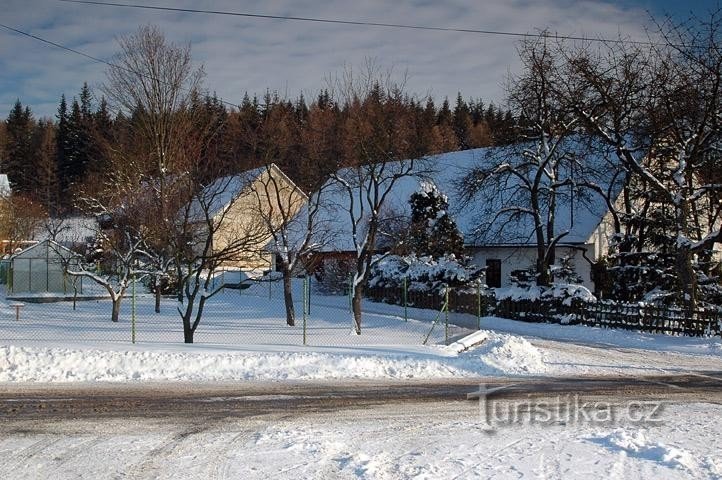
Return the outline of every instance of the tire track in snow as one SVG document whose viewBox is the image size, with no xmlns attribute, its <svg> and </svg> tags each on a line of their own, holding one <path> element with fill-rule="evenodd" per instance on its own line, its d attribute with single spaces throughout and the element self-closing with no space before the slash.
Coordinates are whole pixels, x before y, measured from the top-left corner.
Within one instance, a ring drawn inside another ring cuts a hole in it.
<svg viewBox="0 0 722 480">
<path fill-rule="evenodd" d="M 192 437 L 194 437 L 212 429 L 216 426 L 217 422 L 211 421 L 207 421 L 200 423 L 196 423 L 186 427 L 177 433 L 171 434 L 169 438 L 148 452 L 139 463 L 132 466 L 132 470 L 127 473 L 129 478 L 145 479 L 150 478 L 158 478 L 158 472 L 164 471 L 171 462 L 174 453 L 186 442 Z M 196 446 L 200 448 L 200 444 Z"/>
<path fill-rule="evenodd" d="M 0 466 L 0 478 L 16 478 L 10 473 L 17 472 L 25 467 L 27 462 L 33 459 L 36 455 L 45 454 L 49 448 L 59 442 L 62 438 L 53 436 L 49 436 L 37 441 L 19 451 L 14 453 L 9 464 L 9 467 L 6 471 L 1 463 Z"/>
<path fill-rule="evenodd" d="M 84 439 L 77 443 L 71 445 L 64 449 L 60 454 L 56 454 L 53 458 L 56 467 L 61 466 L 73 460 L 81 453 L 86 452 L 96 446 L 104 442 L 106 440 L 101 437 L 90 438 Z"/>
</svg>

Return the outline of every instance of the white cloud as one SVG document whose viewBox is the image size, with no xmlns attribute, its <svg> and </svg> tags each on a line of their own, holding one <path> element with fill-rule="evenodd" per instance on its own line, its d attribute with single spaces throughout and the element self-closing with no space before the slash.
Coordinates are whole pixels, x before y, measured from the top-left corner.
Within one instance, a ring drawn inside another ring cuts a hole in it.
<svg viewBox="0 0 722 480">
<path fill-rule="evenodd" d="M 192 42 L 195 61 L 204 64 L 207 74 L 206 87 L 228 101 L 238 103 L 245 91 L 261 94 L 268 88 L 295 96 L 301 91 L 312 95 L 323 86 L 324 78 L 348 65 L 358 65 L 371 56 L 382 64 L 409 71 L 408 89 L 415 93 L 454 97 L 456 92 L 497 102 L 503 100 L 502 85 L 507 73 L 517 68 L 515 38 L 457 33 L 393 29 L 165 12 L 74 4 L 43 0 L 5 0 L 2 22 L 108 60 L 116 50 L 115 37 L 134 31 L 142 23 L 156 23 L 171 41 Z M 147 0 L 148 4 L 272 14 L 534 33 L 545 28 L 564 34 L 614 37 L 620 32 L 642 39 L 647 17 L 642 10 L 625 9 L 605 1 L 513 0 L 501 2 L 449 0 L 443 2 L 430 0 L 366 1 L 291 0 L 234 2 L 229 0 L 179 1 Z M 86 59 L 0 29 L 0 66 L 4 79 L 0 81 L 0 116 L 6 115 L 16 98 L 31 106 L 38 115 L 53 115 L 61 92 L 70 97 L 77 94 L 83 81 L 95 86 L 103 81 L 105 68 Z"/>
</svg>

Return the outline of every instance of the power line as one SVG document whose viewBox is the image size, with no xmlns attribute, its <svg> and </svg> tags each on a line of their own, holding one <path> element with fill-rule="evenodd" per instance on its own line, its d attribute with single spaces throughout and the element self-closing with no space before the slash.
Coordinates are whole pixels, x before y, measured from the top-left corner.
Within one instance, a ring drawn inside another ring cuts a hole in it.
<svg viewBox="0 0 722 480">
<path fill-rule="evenodd" d="M 555 39 L 610 43 L 645 45 L 650 46 L 658 45 L 653 42 L 598 38 L 566 35 L 551 34 L 543 32 L 536 34 L 517 32 L 462 28 L 428 26 L 420 25 L 360 21 L 350 20 L 309 17 L 263 14 L 227 11 L 171 7 L 112 2 L 104 2 L 88 0 L 57 0 L 66 3 L 71 3 L 130 8 L 187 13 L 231 16 L 262 19 L 270 19 L 319 23 L 404 29 L 475 34 L 480 35 L 487 35 L 506 36 L 520 38 L 530 38 L 545 37 Z"/>
<path fill-rule="evenodd" d="M 105 64 L 111 66 L 115 67 L 116 66 L 102 59 L 97 58 L 77 50 L 43 38 L 38 36 L 0 23 L 0 27 L 4 28 L 17 34 L 25 36 L 36 40 L 41 42 L 75 54 L 85 57 L 96 62 Z"/>
<path fill-rule="evenodd" d="M 134 74 L 153 81 L 157 81 L 161 83 L 169 83 L 156 77 L 138 72 L 102 59 L 72 48 L 27 32 L 20 30 L 4 24 L 0 23 L 0 27 L 20 35 L 25 36 L 43 43 L 80 56 L 84 57 L 93 61 L 99 63 Z M 239 106 L 233 103 L 218 99 L 222 103 L 232 107 L 239 108 Z M 190 93 L 190 89 L 183 89 L 189 93 Z"/>
</svg>

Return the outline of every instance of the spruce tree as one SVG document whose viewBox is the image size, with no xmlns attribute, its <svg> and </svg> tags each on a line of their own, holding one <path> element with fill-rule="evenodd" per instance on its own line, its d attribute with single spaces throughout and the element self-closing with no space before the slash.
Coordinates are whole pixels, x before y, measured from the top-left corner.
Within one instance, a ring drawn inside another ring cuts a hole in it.
<svg viewBox="0 0 722 480">
<path fill-rule="evenodd" d="M 58 212 L 59 208 L 59 189 L 57 172 L 56 155 L 57 144 L 56 141 L 56 127 L 52 122 L 41 119 L 38 123 L 33 137 L 34 173 L 34 196 L 42 205 L 47 212 L 54 214 Z"/>
<path fill-rule="evenodd" d="M 90 131 L 91 136 L 86 169 L 86 173 L 102 173 L 108 168 L 109 164 L 106 152 L 106 145 L 111 142 L 114 136 L 114 123 L 106 100 L 103 96 L 96 111 L 91 114 L 91 119 L 87 122 L 91 124 Z"/>
<path fill-rule="evenodd" d="M 459 149 L 464 150 L 470 148 L 470 132 L 472 124 L 469 108 L 459 92 L 457 96 L 456 104 L 453 113 L 453 128 L 458 141 Z"/>
<path fill-rule="evenodd" d="M 437 125 L 446 126 L 451 126 L 453 117 L 450 107 L 448 99 L 449 98 L 445 98 L 439 111 L 437 115 Z"/>
<path fill-rule="evenodd" d="M 452 254 L 458 259 L 463 258 L 464 252 L 464 242 L 463 237 L 452 217 L 446 211 L 434 222 L 430 232 L 430 252 L 433 257 L 436 258 Z"/>
<path fill-rule="evenodd" d="M 84 82 L 79 95 L 80 103 L 80 113 L 84 119 L 89 119 L 92 115 L 92 95 L 90 90 L 86 82 Z"/>
<path fill-rule="evenodd" d="M 411 226 L 409 234 L 409 249 L 418 256 L 430 256 L 436 259 L 452 254 L 459 258 L 463 258 L 463 237 L 455 222 L 448 213 L 448 199 L 432 183 L 424 183 L 420 191 L 412 194 L 409 200 L 411 207 Z"/>
<path fill-rule="evenodd" d="M 29 107 L 24 108 L 18 99 L 6 120 L 6 142 L 4 149 L 6 157 L 3 167 L 5 169 L 14 192 L 29 194 L 32 190 L 33 170 L 33 157 L 32 144 L 34 128 L 34 121 Z"/>
<path fill-rule="evenodd" d="M 66 190 L 79 183 L 84 179 L 90 159 L 92 135 L 92 117 L 87 116 L 83 113 L 87 105 L 82 107 L 78 101 L 74 98 L 68 118 L 68 148 L 64 156 L 64 164 L 60 166 L 59 172 L 66 188 Z"/>
<path fill-rule="evenodd" d="M 67 105 L 64 93 L 61 98 L 56 117 L 57 121 L 56 148 L 56 170 L 59 171 L 64 167 L 69 148 L 69 139 L 68 120 Z M 60 181 L 60 187 L 62 192 L 66 191 L 66 186 L 61 176 Z"/>
</svg>

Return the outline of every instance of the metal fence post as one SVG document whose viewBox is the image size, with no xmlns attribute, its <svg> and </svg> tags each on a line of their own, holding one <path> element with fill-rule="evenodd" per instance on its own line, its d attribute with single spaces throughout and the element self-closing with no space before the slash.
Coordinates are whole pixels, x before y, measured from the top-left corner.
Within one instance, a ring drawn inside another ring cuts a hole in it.
<svg viewBox="0 0 722 480">
<path fill-rule="evenodd" d="M 404 316 L 404 320 L 408 322 L 408 309 L 407 300 L 408 284 L 408 280 L 407 276 L 403 276 L 403 294 Z"/>
<path fill-rule="evenodd" d="M 305 346 L 307 343 L 307 315 L 309 310 L 309 306 L 308 291 L 309 293 L 308 277 L 304 277 L 303 288 L 304 286 L 303 299 L 304 297 L 303 306 L 303 345 Z"/>
<path fill-rule="evenodd" d="M 307 275 L 306 274 L 307 284 L 307 312 L 310 316 L 311 298 L 311 277 Z"/>
<path fill-rule="evenodd" d="M 348 287 L 349 293 L 348 295 L 349 299 L 349 307 L 351 312 L 353 312 L 353 275 L 349 275 Z"/>
<path fill-rule="evenodd" d="M 269 300 L 272 300 L 272 289 L 271 276 L 270 271 L 268 276 L 269 290 Z"/>
<path fill-rule="evenodd" d="M 131 336 L 132 344 L 135 344 L 136 336 L 136 277 L 134 273 L 132 276 L 132 301 L 131 324 Z"/>
<path fill-rule="evenodd" d="M 482 311 L 481 296 L 481 284 L 479 281 L 477 284 L 477 330 L 480 330 L 481 320 Z"/>
<path fill-rule="evenodd" d="M 445 289 L 445 344 L 448 345 L 449 343 L 449 289 L 448 285 Z"/>
</svg>

